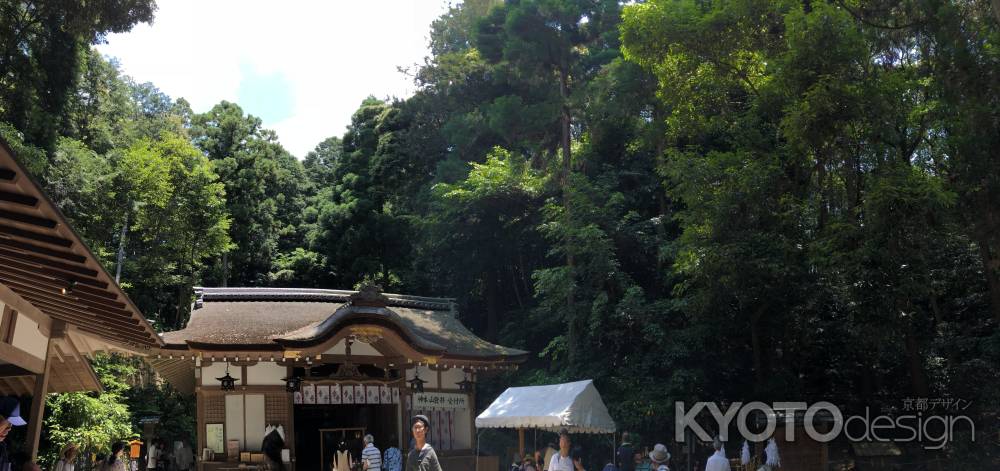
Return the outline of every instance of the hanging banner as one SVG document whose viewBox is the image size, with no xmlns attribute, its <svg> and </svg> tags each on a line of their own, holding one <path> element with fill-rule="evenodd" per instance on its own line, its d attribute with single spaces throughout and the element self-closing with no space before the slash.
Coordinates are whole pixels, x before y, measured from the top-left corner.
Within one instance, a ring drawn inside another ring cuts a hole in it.
<svg viewBox="0 0 1000 471">
<path fill-rule="evenodd" d="M 354 399 L 356 404 L 366 404 L 365 386 L 358 384 L 360 385 L 354 385 Z"/>
<path fill-rule="evenodd" d="M 322 405 L 330 404 L 330 385 L 316 385 L 316 403 Z"/>
<path fill-rule="evenodd" d="M 341 385 L 339 384 L 335 384 L 331 386 L 330 401 L 331 404 L 341 404 L 342 400 Z"/>
<path fill-rule="evenodd" d="M 303 404 L 316 404 L 316 390 L 315 385 L 311 384 L 307 384 L 302 386 L 303 398 Z"/>
<path fill-rule="evenodd" d="M 436 392 L 413 393 L 413 409 L 439 408 L 464 409 L 468 409 L 468 396 L 463 394 Z"/>
</svg>

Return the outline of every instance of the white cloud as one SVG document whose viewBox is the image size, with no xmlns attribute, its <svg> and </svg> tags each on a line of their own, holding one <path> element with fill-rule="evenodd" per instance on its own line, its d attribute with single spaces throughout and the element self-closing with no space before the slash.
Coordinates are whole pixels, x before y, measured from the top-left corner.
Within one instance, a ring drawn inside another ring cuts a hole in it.
<svg viewBox="0 0 1000 471">
<path fill-rule="evenodd" d="M 408 97 L 414 89 L 411 79 L 398 72 L 396 67 L 417 64 L 428 54 L 427 41 L 431 21 L 446 11 L 447 0 L 417 0 L 307 1 L 161 0 L 153 25 L 138 25 L 129 33 L 108 36 L 108 44 L 97 46 L 102 53 L 119 59 L 124 72 L 139 81 L 153 83 L 172 98 L 187 98 L 196 112 L 206 111 L 221 100 L 237 101 L 241 78 L 240 65 L 247 64 L 260 74 L 281 74 L 291 86 L 292 116 L 280 122 L 264 124 L 278 132 L 282 144 L 300 159 L 324 138 L 343 133 L 352 113 L 367 95 Z"/>
</svg>

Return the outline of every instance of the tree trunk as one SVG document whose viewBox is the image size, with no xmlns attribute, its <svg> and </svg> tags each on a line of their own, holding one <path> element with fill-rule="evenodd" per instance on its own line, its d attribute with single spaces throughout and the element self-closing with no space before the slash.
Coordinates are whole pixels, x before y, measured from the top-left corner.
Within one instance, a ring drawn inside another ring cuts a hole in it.
<svg viewBox="0 0 1000 471">
<path fill-rule="evenodd" d="M 818 206 L 818 229 L 821 230 L 826 227 L 829 217 L 829 203 L 827 170 L 826 166 L 827 158 L 824 151 L 817 153 L 817 158 L 816 167 L 819 199 Z"/>
<path fill-rule="evenodd" d="M 926 374 L 924 370 L 923 361 L 913 328 L 910 322 L 904 321 L 906 324 L 904 340 L 910 373 L 913 392 L 917 397 L 926 397 L 930 396 L 927 378 Z"/>
<path fill-rule="evenodd" d="M 1000 23 L 1000 0 L 991 0 L 993 13 L 994 17 L 999 25 Z"/>
<path fill-rule="evenodd" d="M 563 196 L 566 224 L 568 228 L 571 221 L 570 180 L 572 167 L 571 148 L 571 117 L 568 100 L 568 72 L 565 67 L 559 69 L 560 89 L 560 95 L 562 100 L 561 141 L 563 164 L 562 174 Z M 569 321 L 568 330 L 568 353 L 570 365 L 575 365 L 577 358 L 576 351 L 579 338 L 579 331 L 578 322 L 575 310 L 575 295 L 574 291 L 575 277 L 575 261 L 571 250 L 567 250 L 566 260 L 570 285 L 567 296 L 567 313 Z"/>
<path fill-rule="evenodd" d="M 763 350 L 760 329 L 760 321 L 767 308 L 766 303 L 759 306 L 751 316 L 750 328 L 752 352 L 753 370 L 754 368 L 755 391 L 763 391 L 765 377 L 763 369 Z"/>
<path fill-rule="evenodd" d="M 174 315 L 172 330 L 180 329 L 182 326 L 184 318 L 190 308 L 190 297 L 193 285 L 193 280 L 178 286 L 177 297 L 177 303 Z"/>
<path fill-rule="evenodd" d="M 125 219 L 120 236 L 116 264 L 115 284 L 120 284 L 120 278 L 125 257 L 125 246 L 129 221 L 129 213 L 127 210 L 125 214 Z"/>
<path fill-rule="evenodd" d="M 222 287 L 228 287 L 228 272 L 229 268 L 228 257 L 228 251 L 223 252 L 222 259 L 222 278 L 221 283 Z"/>
<path fill-rule="evenodd" d="M 998 327 L 1000 327 L 1000 242 L 996 242 L 991 234 L 995 225 L 991 223 L 994 219 L 988 208 L 985 217 L 986 221 L 982 222 L 975 232 L 977 245 L 978 245 L 987 283 L 991 311 Z"/>
<path fill-rule="evenodd" d="M 1000 254 L 998 254 L 987 246 L 988 241 L 984 240 L 978 244 L 980 248 L 984 270 L 987 281 L 991 310 L 994 318 L 998 326 L 1000 326 Z"/>
<path fill-rule="evenodd" d="M 497 277 L 492 270 L 487 270 L 484 275 L 484 283 L 486 292 L 487 304 L 487 340 L 493 342 L 497 341 L 499 332 L 498 305 L 499 302 L 498 283 Z"/>
</svg>

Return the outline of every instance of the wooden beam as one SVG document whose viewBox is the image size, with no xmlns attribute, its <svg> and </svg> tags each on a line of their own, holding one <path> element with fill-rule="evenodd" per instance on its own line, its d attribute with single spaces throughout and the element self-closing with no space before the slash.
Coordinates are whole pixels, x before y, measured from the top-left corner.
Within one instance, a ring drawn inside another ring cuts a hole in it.
<svg viewBox="0 0 1000 471">
<path fill-rule="evenodd" d="M 42 374 L 36 375 L 34 393 L 32 398 L 30 418 L 27 427 L 27 444 L 32 462 L 36 461 L 38 456 L 41 432 L 52 366 L 52 353 L 55 339 L 65 335 L 65 324 L 61 322 L 53 324 L 52 332 L 53 336 L 48 338 L 45 363 Z"/>
<path fill-rule="evenodd" d="M 45 276 L 63 283 L 70 279 L 76 280 L 78 286 L 85 285 L 93 287 L 97 289 L 104 290 L 108 288 L 109 284 L 94 278 L 84 277 L 77 274 L 51 268 L 42 264 L 5 256 L 0 252 L 0 260 L 7 266 L 17 269 L 22 272 L 34 273 Z"/>
<path fill-rule="evenodd" d="M 0 359 L 8 363 L 12 364 L 36 374 L 41 374 L 44 370 L 44 360 L 38 358 L 18 348 L 6 343 L 0 343 Z"/>
<path fill-rule="evenodd" d="M 58 225 L 56 221 L 27 214 L 0 209 L 0 219 L 5 219 L 31 225 L 49 229 L 53 229 Z"/>
<path fill-rule="evenodd" d="M 31 395 L 34 387 L 33 382 L 28 381 L 35 376 L 27 377 L 29 376 L 20 376 L 15 378 L 19 381 L 18 382 L 21 386 L 23 391 L 23 395 Z"/>
<path fill-rule="evenodd" d="M 67 248 L 71 248 L 74 244 L 71 240 L 61 237 L 19 228 L 3 224 L 0 224 L 0 233 L 17 237 Z"/>
<path fill-rule="evenodd" d="M 34 282 L 44 283 L 61 288 L 66 287 L 70 278 L 74 279 L 77 283 L 73 293 L 80 293 L 115 301 L 119 300 L 117 295 L 107 290 L 107 284 L 90 279 L 84 278 L 72 278 L 76 275 L 64 274 L 44 269 L 40 266 L 8 260 L 3 260 L 7 272 L 20 278 Z"/>
<path fill-rule="evenodd" d="M 0 271 L 0 283 L 27 289 L 40 293 L 45 293 L 58 300 L 92 307 L 104 310 L 109 310 L 116 314 L 131 317 L 131 312 L 122 308 L 125 304 L 98 297 L 81 291 L 78 286 L 71 292 L 62 295 L 62 290 L 66 285 L 60 286 L 55 282 L 43 278 L 34 280 L 27 276 L 17 273 Z"/>
<path fill-rule="evenodd" d="M 132 318 L 132 312 L 116 307 L 106 300 L 94 300 L 92 296 L 78 294 L 74 291 L 62 294 L 62 287 L 48 286 L 44 284 L 27 281 L 9 273 L 0 273 L 0 281 L 15 289 L 20 288 L 25 291 L 29 291 L 52 302 L 74 308 L 85 306 L 94 311 L 128 318 Z"/>
<path fill-rule="evenodd" d="M 106 341 L 118 342 L 124 345 L 131 345 L 134 343 L 138 343 L 144 346 L 150 346 L 155 343 L 149 336 L 137 335 L 133 333 L 121 331 L 114 331 L 107 328 L 101 328 L 74 324 L 74 327 L 80 331 L 89 333 Z M 118 347 L 124 350 L 128 350 L 128 347 Z"/>
<path fill-rule="evenodd" d="M 0 201 L 5 201 L 27 207 L 33 208 L 37 207 L 39 200 L 35 197 L 21 193 L 11 192 L 3 190 L 0 190 Z"/>
<path fill-rule="evenodd" d="M 85 332 L 110 342 L 119 342 L 122 344 L 132 346 L 141 346 L 148 349 L 157 345 L 156 341 L 149 337 L 139 337 L 127 334 L 123 332 L 119 334 L 106 330 L 102 330 L 95 328 L 77 325 L 73 327 L 81 332 Z M 130 350 L 126 347 L 119 347 L 123 350 Z"/>
<path fill-rule="evenodd" d="M 6 377 L 0 377 L 0 382 L 2 382 L 6 389 L 8 394 L 6 395 L 20 395 L 20 388 L 14 385 L 16 384 Z"/>
<path fill-rule="evenodd" d="M 7 258 L 26 262 L 40 265 L 47 268 L 59 270 L 68 273 L 76 279 L 82 276 L 85 277 L 96 278 L 98 274 L 96 270 L 83 266 L 66 263 L 35 255 L 28 254 L 5 248 L 0 248 L 0 256 Z"/>
<path fill-rule="evenodd" d="M 2 311 L 2 318 L 0 318 L 0 342 L 11 343 L 15 325 L 14 324 L 17 315 L 11 306 L 4 304 Z"/>
<path fill-rule="evenodd" d="M 56 316 L 72 320 L 74 324 L 91 324 L 103 326 L 109 328 L 116 328 L 123 329 L 132 333 L 141 334 L 145 334 L 146 330 L 139 326 L 136 320 L 129 318 L 100 316 L 96 314 L 56 305 L 38 297 L 25 293 L 26 298 L 52 316 Z"/>
<path fill-rule="evenodd" d="M 11 364 L 4 364 L 0 366 L 0 377 L 12 377 L 30 375 L 33 373 L 15 365 Z"/>
<path fill-rule="evenodd" d="M 45 329 L 49 329 L 51 322 L 50 317 L 10 288 L 2 283 L 0 283 L 0 301 L 14 310 L 32 320 Z"/>
<path fill-rule="evenodd" d="M 35 244 L 9 238 L 5 236 L 0 236 L 0 245 L 12 248 L 18 250 L 31 252 L 42 255 L 81 264 L 85 264 L 88 258 L 68 251 L 50 248 Z"/>
</svg>

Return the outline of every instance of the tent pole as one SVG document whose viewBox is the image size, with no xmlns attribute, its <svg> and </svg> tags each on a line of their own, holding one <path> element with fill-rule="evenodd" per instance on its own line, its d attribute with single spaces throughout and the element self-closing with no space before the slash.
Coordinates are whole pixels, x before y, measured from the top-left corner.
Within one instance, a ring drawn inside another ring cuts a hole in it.
<svg viewBox="0 0 1000 471">
<path fill-rule="evenodd" d="M 518 429 L 519 452 L 518 459 L 522 461 L 525 453 L 525 431 L 523 427 Z"/>
<path fill-rule="evenodd" d="M 477 430 L 476 433 L 476 444 L 475 465 L 475 471 L 480 471 L 478 470 L 479 458 L 479 436 L 481 432 L 481 430 Z"/>
</svg>

